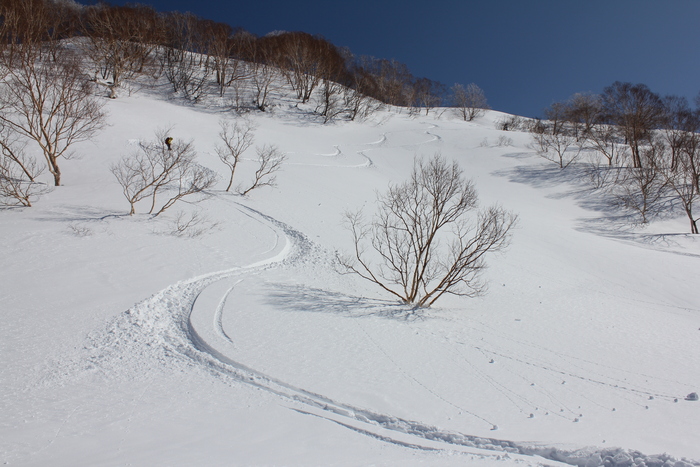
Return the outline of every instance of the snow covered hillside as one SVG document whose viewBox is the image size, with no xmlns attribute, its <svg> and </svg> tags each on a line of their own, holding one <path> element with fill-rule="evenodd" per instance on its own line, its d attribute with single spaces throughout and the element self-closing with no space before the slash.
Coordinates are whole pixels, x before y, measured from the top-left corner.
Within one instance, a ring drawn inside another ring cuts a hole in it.
<svg viewBox="0 0 700 467">
<path fill-rule="evenodd" d="M 216 156 L 220 120 L 240 118 L 215 104 L 192 106 L 145 91 L 107 102 L 108 127 L 78 149 L 79 157 L 63 162 L 63 184 L 29 208 L 0 210 L 0 305 L 0 461 L 7 465 L 50 466 L 350 466 L 563 465 L 685 465 L 700 462 L 700 403 L 685 397 L 700 390 L 700 237 L 688 235 L 683 215 L 637 229 L 618 222 L 579 178 L 575 166 L 562 170 L 533 154 L 528 133 L 496 131 L 497 111 L 467 124 L 442 110 L 418 118 L 393 109 L 377 112 L 366 121 L 322 124 L 292 104 L 248 116 L 256 126 L 254 145 L 274 144 L 287 156 L 274 188 L 260 188 L 245 197 L 226 191 L 226 168 Z M 414 158 L 438 153 L 459 163 L 476 184 L 482 206 L 497 203 L 519 215 L 519 223 L 507 252 L 487 258 L 490 292 L 476 300 L 445 297 L 430 309 L 411 311 L 360 278 L 336 273 L 335 252 L 350 251 L 352 239 L 342 223 L 345 210 L 374 210 L 375 193 L 409 177 Z M 196 203 L 181 202 L 155 219 L 139 210 L 134 217 L 109 167 L 166 126 L 176 138 L 194 141 L 199 163 L 221 174 L 218 184 Z M 173 234 L 179 212 L 199 214 L 204 233 Z M 253 147 L 245 155 L 236 180 L 246 184 L 255 168 Z"/>
</svg>

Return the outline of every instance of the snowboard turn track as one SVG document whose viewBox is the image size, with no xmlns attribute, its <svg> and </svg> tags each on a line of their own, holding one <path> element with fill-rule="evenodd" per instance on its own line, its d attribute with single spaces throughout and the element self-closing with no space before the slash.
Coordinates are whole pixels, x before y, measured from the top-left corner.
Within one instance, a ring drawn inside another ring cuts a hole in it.
<svg viewBox="0 0 700 467">
<path fill-rule="evenodd" d="M 257 370 L 236 359 L 235 339 L 228 335 L 223 326 L 224 306 L 231 293 L 245 278 L 268 269 L 282 267 L 307 259 L 316 247 L 304 234 L 281 222 L 242 204 L 237 203 L 237 209 L 249 216 L 256 218 L 274 232 L 276 239 L 275 246 L 266 253 L 266 258 L 248 265 L 202 275 L 170 286 L 131 308 L 113 320 L 107 332 L 92 338 L 92 363 L 99 367 L 107 360 L 105 356 L 113 352 L 158 352 L 160 360 L 182 360 L 199 365 L 215 375 L 260 389 L 279 397 L 290 410 L 330 421 L 359 433 L 399 446 L 429 451 L 439 451 L 455 454 L 459 453 L 497 460 L 512 458 L 539 464 L 545 460 L 584 466 L 592 458 L 613 460 L 608 464 L 615 466 L 619 453 L 626 454 L 620 457 L 621 466 L 630 456 L 619 448 L 593 451 L 589 448 L 569 451 L 540 445 L 525 445 L 506 440 L 480 437 L 453 431 L 448 431 L 417 421 L 409 420 L 347 404 L 287 383 Z"/>
</svg>

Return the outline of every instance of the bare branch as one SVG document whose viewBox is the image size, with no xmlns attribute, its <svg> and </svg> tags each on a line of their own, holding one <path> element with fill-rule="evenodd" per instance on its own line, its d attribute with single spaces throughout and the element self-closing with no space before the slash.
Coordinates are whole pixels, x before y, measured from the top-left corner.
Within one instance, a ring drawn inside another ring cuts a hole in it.
<svg viewBox="0 0 700 467">
<path fill-rule="evenodd" d="M 230 170 L 229 182 L 226 189 L 227 193 L 231 188 L 233 182 L 236 169 L 242 155 L 253 143 L 255 128 L 251 122 L 247 120 L 233 124 L 229 121 L 223 120 L 219 122 L 221 129 L 219 136 L 224 145 L 223 147 L 217 145 L 215 149 L 220 160 L 227 165 Z"/>
<path fill-rule="evenodd" d="M 261 148 L 256 148 L 259 165 L 254 175 L 254 180 L 251 186 L 245 190 L 237 189 L 238 193 L 245 196 L 252 190 L 265 186 L 275 186 L 276 182 L 276 178 L 274 174 L 280 169 L 286 157 L 282 154 L 276 146 L 270 145 L 266 145 Z"/>
</svg>

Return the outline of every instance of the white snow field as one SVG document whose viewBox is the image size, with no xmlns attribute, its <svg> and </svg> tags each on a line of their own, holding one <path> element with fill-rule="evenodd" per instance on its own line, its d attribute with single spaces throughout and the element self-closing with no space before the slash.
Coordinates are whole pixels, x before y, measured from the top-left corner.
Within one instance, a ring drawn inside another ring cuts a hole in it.
<svg viewBox="0 0 700 467">
<path fill-rule="evenodd" d="M 684 215 L 672 216 L 643 228 L 631 228 L 579 179 L 575 166 L 562 171 L 533 153 L 526 133 L 496 131 L 495 121 L 504 115 L 492 111 L 473 122 L 462 122 L 443 109 L 418 118 L 398 109 L 381 110 L 366 121 L 321 125 L 311 113 L 281 99 L 272 112 L 247 114 L 256 125 L 255 145 L 274 144 L 287 156 L 275 188 L 261 188 L 244 197 L 224 192 L 227 172 L 215 154 L 219 120 L 240 118 L 215 101 L 194 106 L 147 90 L 107 102 L 109 126 L 62 164 L 64 184 L 39 200 L 33 208 L 0 210 L 0 305 L 0 461 L 5 465 L 42 466 L 451 466 L 618 465 L 683 466 L 700 464 L 700 403 L 684 399 L 700 389 L 700 237 L 689 235 Z M 489 293 L 476 299 L 445 297 L 429 310 L 410 310 L 360 278 L 336 273 L 335 251 L 350 251 L 352 238 L 342 223 L 345 210 L 374 210 L 375 192 L 408 178 L 415 157 L 438 153 L 459 163 L 476 185 L 483 206 L 498 203 L 519 215 L 519 222 L 508 251 L 488 258 Z M 193 141 L 201 164 L 220 173 L 219 185 L 196 203 L 181 202 L 155 219 L 143 205 L 133 217 L 109 167 L 161 128 L 170 126 L 174 137 Z M 178 211 L 201 213 L 211 226 L 199 237 L 171 234 Z M 255 152 L 251 147 L 236 179 L 245 185 L 253 174 Z"/>
</svg>

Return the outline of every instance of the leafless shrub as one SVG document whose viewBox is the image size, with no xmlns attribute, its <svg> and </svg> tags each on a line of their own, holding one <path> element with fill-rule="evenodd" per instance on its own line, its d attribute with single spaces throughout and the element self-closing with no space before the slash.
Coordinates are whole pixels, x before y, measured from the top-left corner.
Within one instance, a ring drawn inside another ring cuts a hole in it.
<svg viewBox="0 0 700 467">
<path fill-rule="evenodd" d="M 46 185 L 27 178 L 25 173 L 13 159 L 2 155 L 0 158 L 0 205 L 5 206 L 18 206 L 31 207 L 34 200 L 49 191 Z M 35 161 L 22 158 L 24 164 L 24 168 L 30 170 L 35 175 L 39 175 L 40 171 L 36 167 Z"/>
<path fill-rule="evenodd" d="M 512 138 L 507 137 L 503 135 L 500 135 L 497 141 L 497 146 L 499 147 L 512 146 L 513 142 Z"/>
<path fill-rule="evenodd" d="M 589 154 L 589 156 L 584 173 L 584 178 L 595 190 L 607 190 L 616 183 L 621 173 L 621 169 L 618 167 L 613 167 L 607 164 L 607 163 L 603 165 L 600 158 L 596 152 L 594 155 Z"/>
<path fill-rule="evenodd" d="M 536 133 L 532 135 L 538 155 L 550 161 L 557 163 L 561 169 L 566 168 L 578 158 L 581 152 L 582 148 L 576 136 L 567 132 L 563 131 L 554 132 L 553 128 L 549 128 L 548 130 L 542 133 Z"/>
<path fill-rule="evenodd" d="M 347 87 L 343 89 L 343 98 L 344 106 L 347 110 L 350 121 L 360 120 L 364 120 L 374 113 L 382 108 L 384 104 L 382 102 L 364 94 L 358 90 Z"/>
<path fill-rule="evenodd" d="M 265 186 L 276 186 L 276 176 L 274 175 L 281 167 L 286 158 L 275 145 L 265 145 L 261 148 L 256 148 L 259 166 L 254 175 L 254 181 L 248 188 L 244 189 L 238 188 L 237 192 L 244 196 L 253 190 Z"/>
<path fill-rule="evenodd" d="M 203 97 L 206 91 L 205 86 L 210 76 L 211 72 L 204 64 L 203 57 L 188 51 L 176 48 L 167 48 L 164 54 L 164 74 L 173 87 L 173 91 L 180 94 L 187 99 L 197 101 Z"/>
<path fill-rule="evenodd" d="M 139 143 L 139 151 L 123 159 L 111 167 L 112 172 L 121 186 L 125 197 L 130 205 L 130 215 L 134 214 L 136 203 L 149 197 L 151 201 L 149 213 L 157 216 L 169 208 L 178 201 L 187 196 L 200 193 L 214 185 L 216 177 L 212 171 L 201 166 L 195 162 L 196 153 L 192 142 L 177 140 L 171 143 L 170 148 L 165 144 L 168 130 L 158 130 L 156 134 L 156 142 Z M 157 196 L 166 193 L 170 198 L 156 211 Z"/>
<path fill-rule="evenodd" d="M 522 117 L 513 115 L 511 116 L 506 116 L 500 119 L 496 123 L 496 129 L 503 131 L 519 131 L 526 130 L 528 120 Z"/>
<path fill-rule="evenodd" d="M 629 156 L 629 148 L 621 143 L 619 136 L 619 130 L 612 125 L 606 125 L 600 124 L 598 125 L 591 125 L 586 133 L 586 142 L 591 145 L 594 149 L 606 159 L 610 167 L 620 163 Z"/>
<path fill-rule="evenodd" d="M 69 231 L 75 236 L 80 237 L 84 237 L 92 235 L 93 231 L 89 227 L 75 223 L 68 224 Z"/>
<path fill-rule="evenodd" d="M 364 222 L 361 212 L 345 214 L 347 225 L 353 237 L 354 252 L 351 257 L 337 257 L 344 271 L 355 274 L 377 285 L 405 303 L 421 307 L 430 306 L 444 294 L 473 297 L 484 292 L 486 285 L 480 278 L 486 266 L 484 258 L 487 253 L 503 250 L 509 243 L 511 230 L 518 217 L 496 205 L 479 212 L 476 221 L 469 222 L 466 215 L 477 207 L 477 193 L 472 183 L 464 179 L 462 171 L 456 163 L 449 164 L 438 154 L 428 161 L 416 160 L 411 178 L 406 182 L 390 187 L 387 193 L 378 196 L 378 211 L 370 224 Z M 381 263 L 373 265 L 366 252 L 369 245 Z"/>
<path fill-rule="evenodd" d="M 233 183 L 235 173 L 242 154 L 252 145 L 254 137 L 254 126 L 250 121 L 246 120 L 233 124 L 229 121 L 222 120 L 220 123 L 221 130 L 219 136 L 224 145 L 222 146 L 216 146 L 216 152 L 219 158 L 230 169 L 230 176 L 226 191 L 230 190 Z"/>
<path fill-rule="evenodd" d="M 183 211 L 179 211 L 172 223 L 172 228 L 169 233 L 174 236 L 183 237 L 196 238 L 217 228 L 219 224 L 210 220 L 207 216 L 196 211 L 189 214 L 187 214 Z"/>
</svg>

